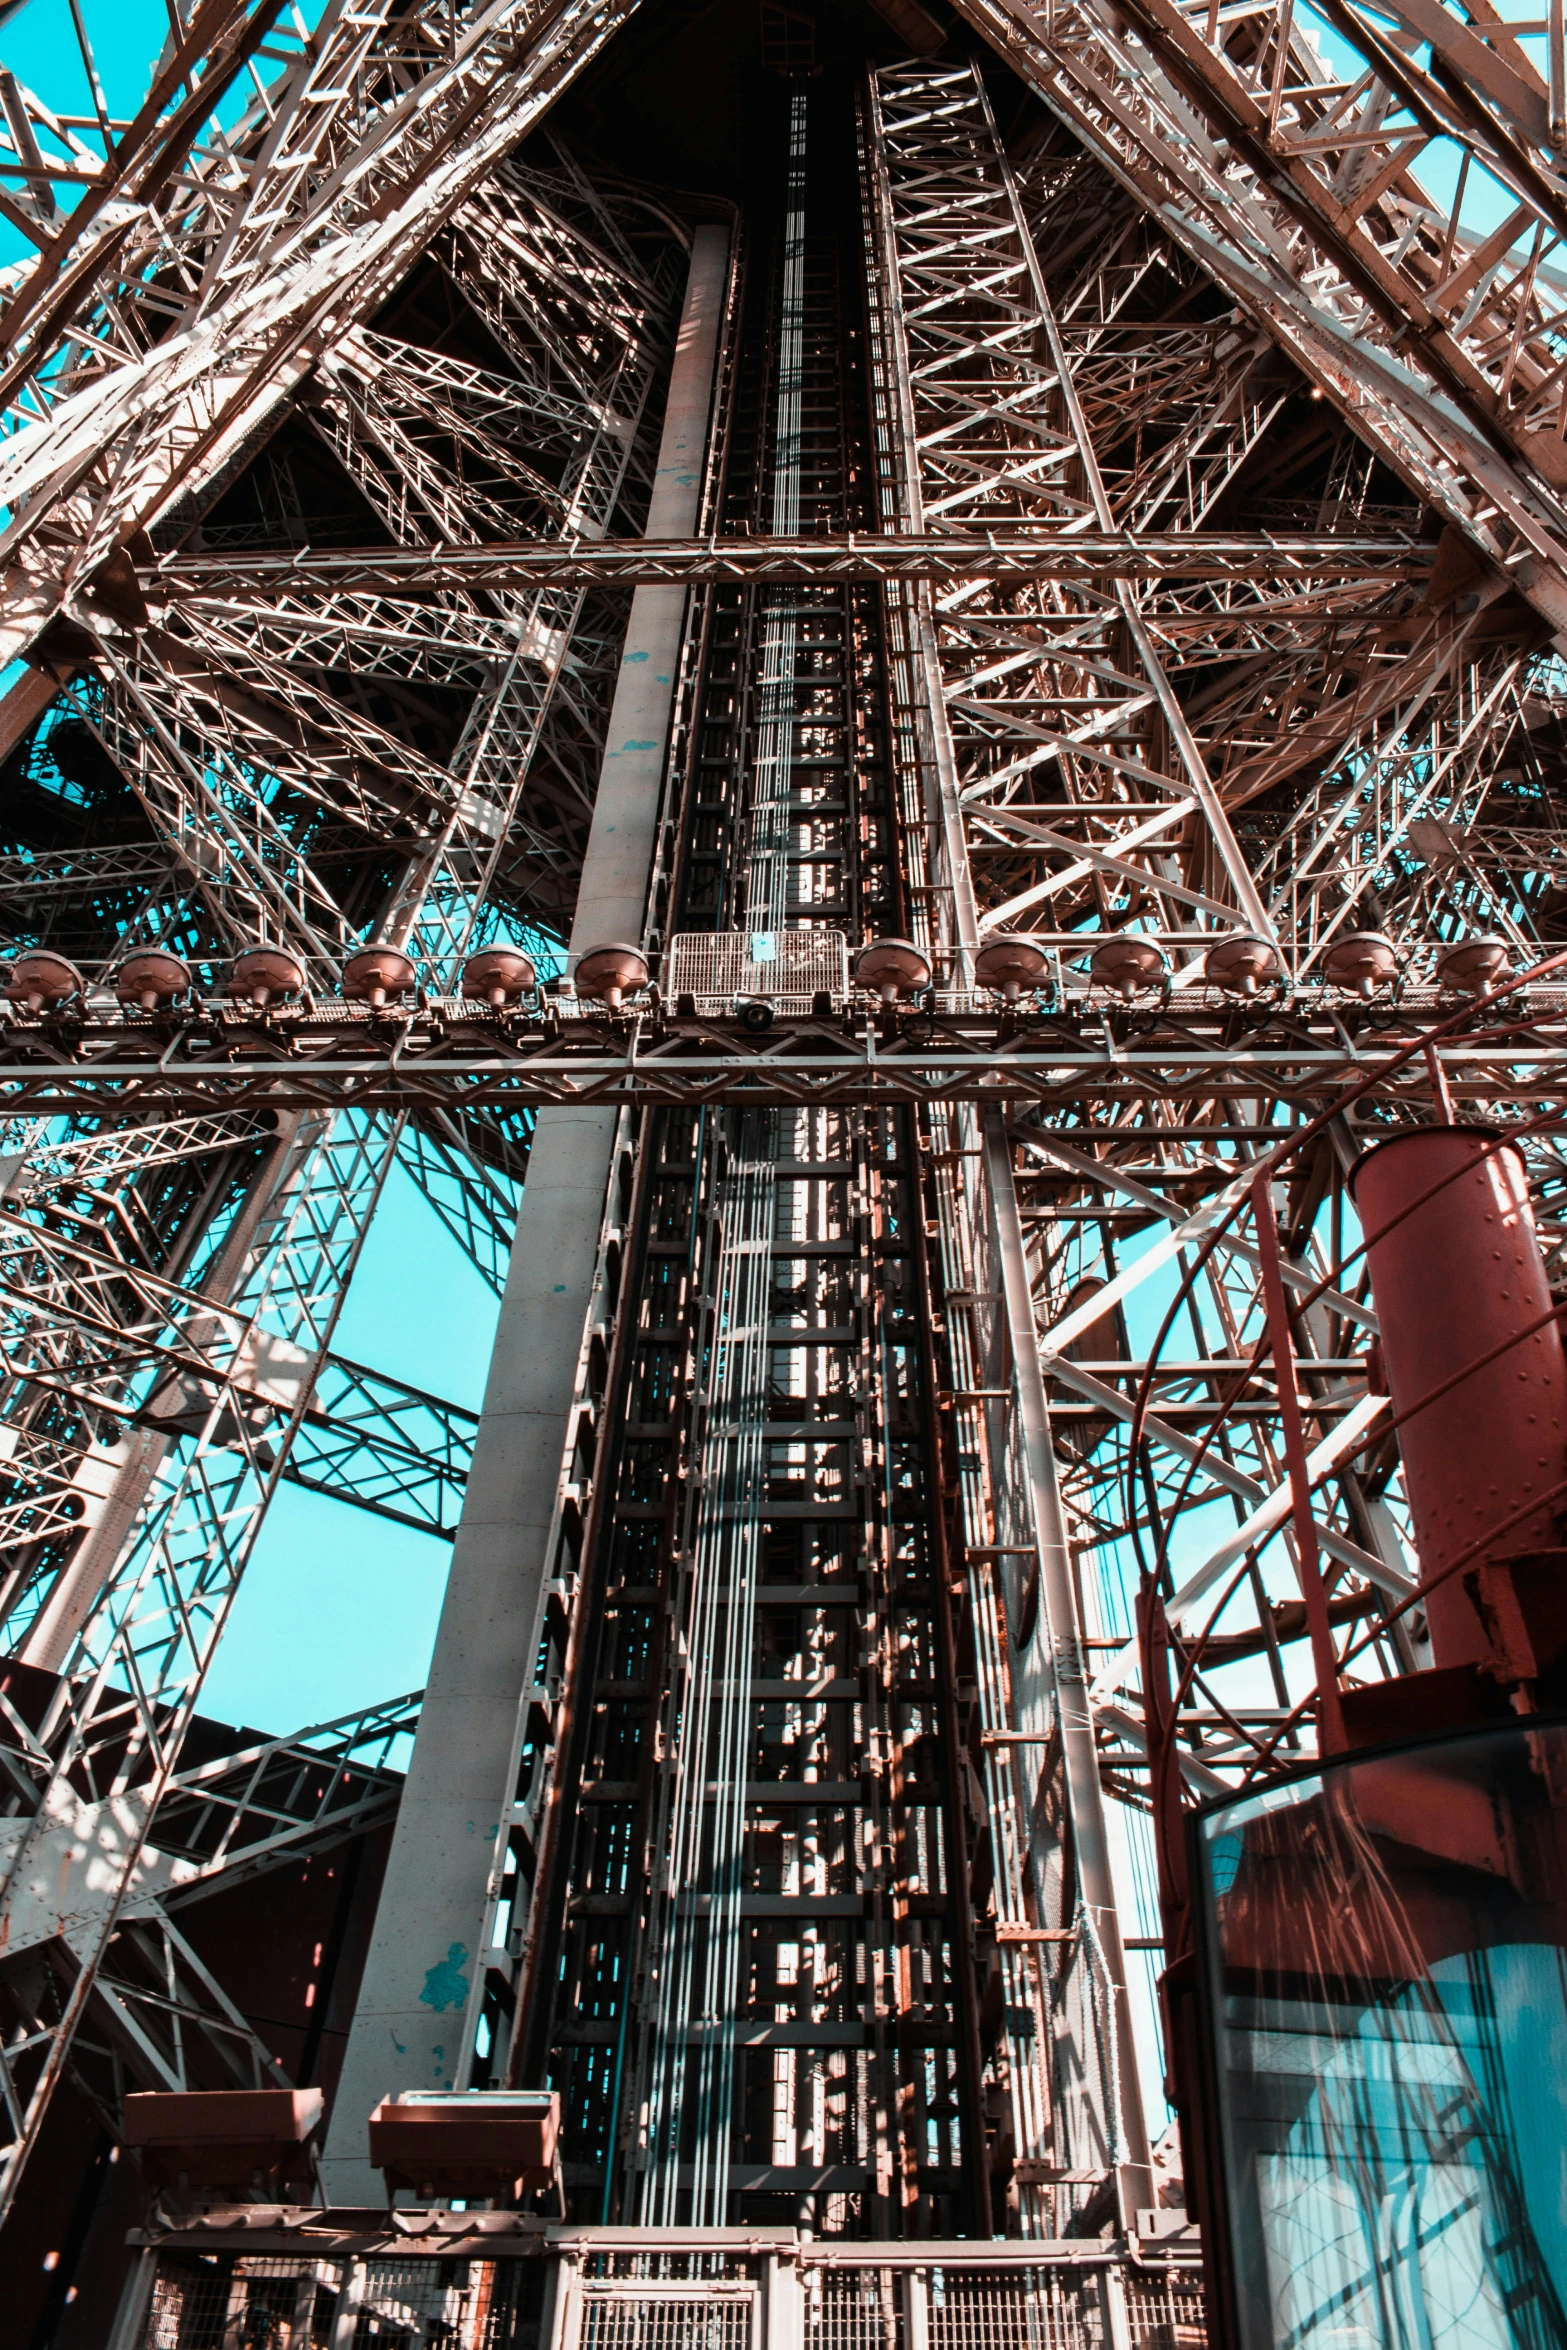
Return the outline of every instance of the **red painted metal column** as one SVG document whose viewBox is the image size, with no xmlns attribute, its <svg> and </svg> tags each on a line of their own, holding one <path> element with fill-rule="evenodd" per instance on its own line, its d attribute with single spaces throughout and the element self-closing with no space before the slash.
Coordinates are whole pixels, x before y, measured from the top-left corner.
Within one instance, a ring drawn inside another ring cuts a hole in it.
<svg viewBox="0 0 1567 2350">
<path fill-rule="evenodd" d="M 1264 1306 L 1272 1348 L 1291 1497 L 1297 1564 L 1318 1688 L 1318 1738 L 1322 1753 L 1342 1751 L 1346 1742 L 1331 1625 L 1321 1571 L 1316 1526 L 1311 1506 L 1307 1448 L 1297 1392 L 1294 1348 L 1280 1264 L 1280 1241 L 1268 1177 L 1260 1174 L 1251 1188 L 1261 1268 Z"/>
<path fill-rule="evenodd" d="M 1442 1580 L 1444 1570 L 1469 1556 L 1477 1566 L 1493 1557 L 1484 1537 L 1496 1528 L 1495 1558 L 1516 1558 L 1562 1547 L 1557 1489 L 1567 1477 L 1567 1366 L 1530 1207 L 1522 1157 L 1516 1147 L 1476 1127 L 1440 1126 L 1405 1133 L 1369 1151 L 1351 1174 L 1350 1189 L 1366 1235 L 1367 1257 L 1418 1550 L 1435 1666 L 1493 1662 L 1494 1646 L 1461 1569 Z"/>
</svg>

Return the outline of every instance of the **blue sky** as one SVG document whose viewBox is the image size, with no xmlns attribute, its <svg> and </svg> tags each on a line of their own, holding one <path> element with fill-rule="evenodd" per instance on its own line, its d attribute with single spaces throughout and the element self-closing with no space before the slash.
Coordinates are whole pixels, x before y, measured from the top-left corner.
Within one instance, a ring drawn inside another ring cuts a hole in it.
<svg viewBox="0 0 1567 2350">
<path fill-rule="evenodd" d="M 22 0 L 17 12 L 0 26 L 0 61 L 58 116 L 93 119 L 96 110 L 67 0 Z M 141 103 L 170 31 L 171 4 L 160 0 L 81 0 L 81 11 L 110 119 L 131 118 Z M 277 50 L 282 35 L 291 51 L 297 43 L 296 17 L 308 29 L 318 18 L 324 0 L 294 0 L 265 46 Z M 255 95 L 255 84 L 247 72 L 232 87 L 219 110 L 223 123 L 232 123 Z M 0 267 L 32 251 L 27 238 L 9 222 L 0 219 Z M 264 82 L 280 70 L 279 61 L 263 55 L 256 66 Z M 77 132 L 96 151 L 102 143 L 93 133 Z"/>
<path fill-rule="evenodd" d="M 285 1484 L 270 1511 L 204 1691 L 202 1711 L 216 1718 L 276 1732 L 301 1727 L 424 1685 L 451 1546 Z M 499 1302 L 401 1169 L 393 1172 L 365 1246 L 337 1332 L 336 1350 L 351 1359 L 401 1376 L 448 1400 L 476 1408 L 481 1400 Z"/>
<path fill-rule="evenodd" d="M 92 99 L 66 0 L 24 0 L 21 9 L 0 28 L 0 59 L 57 113 L 91 115 Z M 99 76 L 111 116 L 127 116 L 136 110 L 169 30 L 169 15 L 161 0 L 84 0 L 83 17 L 95 55 Z"/>
</svg>

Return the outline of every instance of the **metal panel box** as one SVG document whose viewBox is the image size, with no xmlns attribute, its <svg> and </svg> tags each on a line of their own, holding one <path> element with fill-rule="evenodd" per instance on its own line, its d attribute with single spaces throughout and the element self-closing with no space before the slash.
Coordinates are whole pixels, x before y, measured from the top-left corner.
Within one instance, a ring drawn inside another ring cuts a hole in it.
<svg viewBox="0 0 1567 2350">
<path fill-rule="evenodd" d="M 369 2119 L 370 2160 L 385 2175 L 389 2188 L 405 2187 L 417 2195 L 502 2196 L 550 2186 L 555 2177 L 559 2116 L 559 2094 L 539 2091 L 473 2091 L 469 2092 L 408 2092 L 382 2102 Z"/>
<path fill-rule="evenodd" d="M 260 2090 L 134 2092 L 125 2098 L 125 2143 L 142 2151 L 144 2171 L 155 2185 L 175 2185 L 182 2175 L 194 2186 L 246 2187 L 258 2174 L 267 2179 L 308 2175 L 306 2143 L 323 2118 L 323 2093 L 320 2088 Z"/>
</svg>

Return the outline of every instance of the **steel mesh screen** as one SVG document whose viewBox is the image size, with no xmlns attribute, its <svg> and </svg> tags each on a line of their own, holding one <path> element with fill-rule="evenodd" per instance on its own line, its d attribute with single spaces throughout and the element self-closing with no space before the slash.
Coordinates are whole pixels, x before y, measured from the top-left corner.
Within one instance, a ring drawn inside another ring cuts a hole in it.
<svg viewBox="0 0 1567 2350">
<path fill-rule="evenodd" d="M 896 2275 L 874 2270 L 825 2275 L 815 2281 L 805 2300 L 805 2350 L 902 2350 L 901 2283 Z"/>
<path fill-rule="evenodd" d="M 1127 2294 L 1129 2324 L 1135 2350 L 1205 2350 L 1207 2338 L 1206 2315 L 1200 2281 L 1195 2277 L 1149 2281 L 1140 2278 L 1129 2280 Z"/>
<path fill-rule="evenodd" d="M 1098 2282 L 1043 2269 L 1000 2272 L 934 2271 L 930 2283 L 928 2324 L 931 2350 L 1104 2350 L 1105 2330 Z"/>
<path fill-rule="evenodd" d="M 753 2296 L 698 2288 L 688 2295 L 675 2293 L 649 2294 L 624 2289 L 595 2291 L 590 2286 L 584 2292 L 581 2350 L 752 2350 Z"/>
<path fill-rule="evenodd" d="M 841 1000 L 848 991 L 848 945 L 842 933 L 823 929 L 787 929 L 765 934 L 746 932 L 681 934 L 670 940 L 665 967 L 664 994 L 670 998 L 687 993 L 700 1001 L 725 1002 L 741 997 L 799 998 L 804 1005 L 819 990 Z"/>
<path fill-rule="evenodd" d="M 706 2292 L 714 2275 L 712 2253 L 700 2250 L 658 2251 L 617 2249 L 592 2251 L 588 2256 L 583 2273 L 590 2284 L 608 2282 L 656 2283 L 662 2285 L 690 2282 L 694 2294 L 699 2284 Z"/>
<path fill-rule="evenodd" d="M 159 2259 L 141 2350 L 318 2350 L 327 2350 L 342 2281 L 338 2263 L 281 2256 L 214 2254 L 208 2257 L 175 2253 Z"/>
<path fill-rule="evenodd" d="M 165 2252 L 160 2259 L 139 2350 L 331 2350 L 345 2289 L 354 2315 L 352 2350 L 524 2350 L 537 2336 L 521 2262 L 419 2258 L 368 2261 L 362 2264 L 287 2255 Z M 734 2343 L 713 2341 L 709 2350 L 749 2350 L 743 2338 Z"/>
</svg>

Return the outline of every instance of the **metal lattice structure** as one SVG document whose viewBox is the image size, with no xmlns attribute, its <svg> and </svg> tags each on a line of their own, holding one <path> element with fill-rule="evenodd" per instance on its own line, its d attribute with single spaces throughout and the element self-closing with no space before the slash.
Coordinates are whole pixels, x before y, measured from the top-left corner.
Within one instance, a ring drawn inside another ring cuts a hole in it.
<svg viewBox="0 0 1567 2350">
<path fill-rule="evenodd" d="M 0 705 L 5 947 L 76 966 L 53 997 L 13 985 L 0 1024 L 0 1601 L 30 1702 L 1 1698 L 0 2215 L 64 2078 L 186 2081 L 159 1996 L 236 2080 L 277 2068 L 176 1925 L 181 1892 L 386 1822 L 392 1781 L 354 1762 L 404 1711 L 186 1768 L 182 1748 L 267 1506 L 285 1479 L 457 1541 L 493 1504 L 486 1421 L 335 1351 L 336 1320 L 390 1169 L 402 1166 L 499 1293 L 535 1136 L 599 1168 L 563 1248 L 556 1409 L 512 1513 L 514 1682 L 485 1694 L 507 1762 L 486 1889 L 460 1916 L 455 2085 L 550 2083 L 565 2101 L 571 2219 L 663 2228 L 812 2220 L 830 2238 L 1132 2232 L 1158 2191 L 1146 2063 L 1179 1809 L 1307 1758 L 1336 1693 L 1421 1667 L 1418 1565 L 1344 1176 L 1369 1137 L 1482 1110 L 1520 1137 L 1554 1274 L 1561 1246 L 1567 716 L 1566 65 L 1558 9 L 1534 53 L 1484 7 L 955 0 L 950 20 L 894 4 L 820 94 L 791 51 L 742 205 L 643 185 L 545 118 L 659 0 L 281 10 L 208 0 L 172 39 L 135 121 L 75 121 L 1 77 L 0 208 L 35 250 L 0 283 L 0 649 L 27 664 Z M 728 2333 L 944 2347 L 1022 2339 L 1023 2273 L 914 2286 L 818 2272 L 786 2321 L 753 2276 L 706 2293 Z M 721 210 L 727 272 L 679 532 L 641 536 L 683 410 L 700 250 Z M 1197 2324 L 1188 2285 L 1067 2287 L 1050 2340 L 1171 2345 Z M 640 2301 L 579 2276 L 575 2341 L 684 2340 L 678 2275 Z M 632 901 L 652 983 L 594 992 L 581 907 Z M 658 742 L 619 727 L 638 627 L 674 612 Z M 625 879 L 615 760 L 654 752 L 645 870 Z M 116 983 L 129 953 L 177 955 L 185 980 L 152 1003 Z M 234 959 L 265 945 L 297 969 L 279 1001 L 246 995 Z M 331 2286 L 338 2344 L 350 2303 L 391 2257 L 356 2243 Z M 468 959 L 500 945 L 542 974 L 486 1000 Z M 880 995 L 853 950 L 894 934 L 915 978 Z M 1465 995 L 1449 950 L 1482 937 L 1498 988 Z M 411 966 L 384 1001 L 353 975 L 366 947 Z M 281 2245 L 261 2282 L 317 2284 Z M 210 2281 L 168 2268 L 168 2308 Z"/>
</svg>

